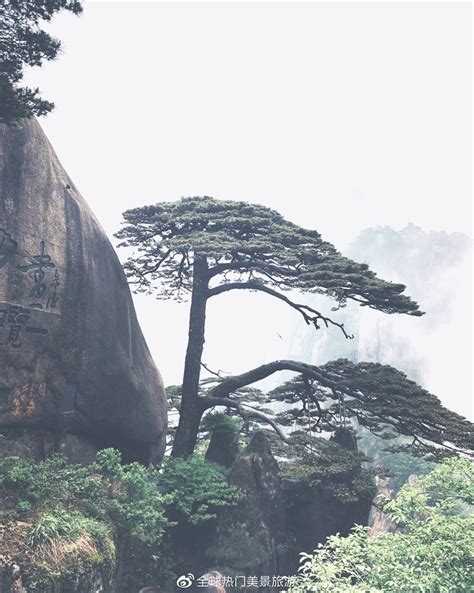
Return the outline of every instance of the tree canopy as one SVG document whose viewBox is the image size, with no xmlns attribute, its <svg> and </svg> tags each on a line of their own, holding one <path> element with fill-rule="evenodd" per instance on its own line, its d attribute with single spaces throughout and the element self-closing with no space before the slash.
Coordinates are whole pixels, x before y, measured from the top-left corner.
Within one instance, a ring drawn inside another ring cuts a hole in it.
<svg viewBox="0 0 474 593">
<path fill-rule="evenodd" d="M 0 37 L 0 123 L 13 124 L 24 118 L 45 115 L 54 108 L 54 104 L 41 98 L 39 90 L 21 86 L 24 66 L 41 66 L 44 62 L 56 58 L 61 46 L 60 42 L 41 29 L 41 22 L 49 22 L 56 13 L 64 9 L 77 15 L 82 12 L 82 2 L 78 0 L 1 0 Z"/>
<path fill-rule="evenodd" d="M 407 451 L 436 458 L 445 453 L 439 446 L 449 450 L 467 451 L 474 450 L 474 427 L 471 422 L 444 407 L 438 398 L 406 377 L 404 373 L 388 365 L 368 362 L 354 363 L 343 358 L 328 363 L 318 368 L 313 367 L 275 389 L 269 394 L 268 399 L 297 405 L 278 414 L 278 422 L 288 425 L 294 424 L 310 432 L 332 432 L 342 424 L 351 425 L 353 420 L 361 427 L 368 429 L 371 433 L 388 441 L 400 435 L 413 437 L 410 443 L 392 445 L 392 450 Z"/>
<path fill-rule="evenodd" d="M 195 257 L 206 258 L 208 273 L 214 284 L 210 297 L 232 289 L 260 290 L 275 296 L 272 290 L 286 290 L 297 289 L 304 292 L 325 294 L 336 300 L 339 306 L 344 306 L 349 299 L 384 312 L 421 315 L 418 305 L 403 293 L 404 285 L 380 280 L 365 264 L 357 263 L 343 256 L 315 230 L 304 229 L 286 220 L 277 212 L 265 206 L 234 201 L 223 201 L 207 197 L 193 197 L 130 210 L 124 213 L 125 224 L 116 236 L 122 240 L 120 246 L 136 247 L 137 255 L 127 260 L 126 267 L 131 281 L 139 291 L 153 292 L 160 298 L 181 298 L 192 291 L 193 266 Z M 314 320 L 314 312 L 302 305 L 296 305 L 304 316 Z"/>
</svg>

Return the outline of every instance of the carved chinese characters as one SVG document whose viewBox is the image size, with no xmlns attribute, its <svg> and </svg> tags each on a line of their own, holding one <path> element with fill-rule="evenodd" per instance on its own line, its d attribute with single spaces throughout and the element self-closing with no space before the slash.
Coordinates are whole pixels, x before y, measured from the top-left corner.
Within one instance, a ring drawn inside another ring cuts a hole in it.
<svg viewBox="0 0 474 593">
<path fill-rule="evenodd" d="M 54 261 L 47 251 L 46 242 L 42 239 L 38 245 L 37 251 L 31 255 L 4 229 L 0 228 L 0 269 L 0 288 L 6 293 L 7 283 L 12 283 L 16 288 L 14 293 L 18 302 L 0 301 L 0 346 L 19 349 L 25 344 L 25 337 L 37 336 L 42 337 L 48 335 L 50 330 L 47 319 L 36 314 L 33 310 L 47 310 L 59 312 L 61 280 L 61 275 Z"/>
<path fill-rule="evenodd" d="M 14 348 L 21 348 L 21 338 L 22 332 L 39 335 L 45 335 L 49 332 L 47 328 L 36 327 L 29 325 L 31 313 L 31 309 L 17 305 L 9 305 L 5 303 L 0 308 L 0 332 L 4 332 L 5 338 L 2 342 Z"/>
<path fill-rule="evenodd" d="M 45 253 L 45 241 L 40 241 L 40 254 L 32 256 L 30 264 L 18 266 L 18 269 L 25 273 L 31 272 L 33 277 L 34 283 L 30 291 L 29 296 L 36 301 L 29 304 L 30 306 L 42 309 L 43 305 L 40 301 L 47 290 L 47 284 L 45 283 L 46 275 L 46 270 L 49 268 L 55 268 L 55 265 L 49 255 Z M 59 284 L 59 274 L 57 277 L 57 287 Z M 50 302 L 50 298 L 48 298 L 48 303 Z"/>
</svg>

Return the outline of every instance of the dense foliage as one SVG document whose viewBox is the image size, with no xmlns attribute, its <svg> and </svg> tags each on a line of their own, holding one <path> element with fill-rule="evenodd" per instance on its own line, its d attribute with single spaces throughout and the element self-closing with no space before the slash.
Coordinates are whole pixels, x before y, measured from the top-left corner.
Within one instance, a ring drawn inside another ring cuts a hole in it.
<svg viewBox="0 0 474 593">
<path fill-rule="evenodd" d="M 244 523 L 232 524 L 226 529 L 219 532 L 214 543 L 206 549 L 206 555 L 214 565 L 219 566 L 221 573 L 232 575 L 237 571 L 241 574 L 252 574 L 256 567 L 267 559 L 268 550 L 253 536 L 249 532 L 248 526 Z"/>
<path fill-rule="evenodd" d="M 46 590 L 45 583 L 52 580 L 66 588 L 78 585 L 74 579 L 80 574 L 86 574 L 95 567 L 112 573 L 118 556 L 124 549 L 131 558 L 133 550 L 139 550 L 140 556 L 139 570 L 153 563 L 160 563 L 154 573 L 163 575 L 171 570 L 169 553 L 164 544 L 174 529 L 177 509 L 181 521 L 194 525 L 208 522 L 216 517 L 216 510 L 236 504 L 241 498 L 240 492 L 226 482 L 224 471 L 219 467 L 198 458 L 166 460 L 160 470 L 135 463 L 122 466 L 119 452 L 110 449 L 98 452 L 96 462 L 88 467 L 69 463 L 61 456 L 55 456 L 42 462 L 11 457 L 0 460 L 0 499 L 2 506 L 7 509 L 0 529 L 5 547 L 21 565 L 29 590 L 40 592 Z"/>
<path fill-rule="evenodd" d="M 0 472 L 3 494 L 6 498 L 15 504 L 16 516 L 21 517 L 38 516 L 37 526 L 42 525 L 41 517 L 45 513 L 54 515 L 60 519 L 62 513 L 80 513 L 85 517 L 101 521 L 108 525 L 111 531 L 120 533 L 122 538 L 137 537 L 152 544 L 158 544 L 166 526 L 165 509 L 167 498 L 158 490 L 159 472 L 153 468 L 147 468 L 137 463 L 126 465 L 120 464 L 120 454 L 114 450 L 106 449 L 98 453 L 96 462 L 88 467 L 69 463 L 61 456 L 55 456 L 40 463 L 27 459 L 10 457 L 0 461 Z"/>
<path fill-rule="evenodd" d="M 172 505 L 177 510 L 192 524 L 196 524 L 216 518 L 216 510 L 228 506 L 232 506 L 242 499 L 242 495 L 238 489 L 230 485 L 226 481 L 224 469 L 216 464 L 208 463 L 197 457 L 192 457 L 187 459 L 170 459 L 165 462 L 163 472 L 160 478 L 160 483 L 169 496 L 167 505 Z"/>
<path fill-rule="evenodd" d="M 154 293 L 161 298 L 181 298 L 192 291 L 195 258 L 205 259 L 209 279 L 213 280 L 212 296 L 231 289 L 259 290 L 270 293 L 269 289 L 282 290 L 292 289 L 329 295 L 343 307 L 349 298 L 387 313 L 398 312 L 421 315 L 418 305 L 403 293 L 405 286 L 383 281 L 364 264 L 360 264 L 342 256 L 331 244 L 323 240 L 317 231 L 304 229 L 284 219 L 279 213 L 264 206 L 234 201 L 223 201 L 204 196 L 203 198 L 184 198 L 175 202 L 164 202 L 124 212 L 125 225 L 116 235 L 122 240 L 121 246 L 135 247 L 137 253 L 127 260 L 126 270 L 138 289 Z M 309 310 L 310 322 L 325 321 Z"/>
<path fill-rule="evenodd" d="M 332 536 L 312 554 L 302 553 L 302 564 L 295 585 L 290 589 L 290 593 L 320 593 L 324 592 L 383 593 L 390 591 L 402 593 L 455 593 L 472 590 L 474 586 L 474 568 L 472 561 L 474 550 L 474 518 L 472 506 L 474 502 L 474 468 L 470 461 L 463 459 L 452 459 L 443 463 L 430 473 L 417 481 L 405 484 L 393 500 L 385 504 L 385 510 L 400 529 L 393 533 L 384 533 L 371 538 L 368 534 L 368 528 L 357 526 L 348 537 Z"/>
<path fill-rule="evenodd" d="M 278 422 L 286 426 L 294 426 L 308 433 L 334 432 L 339 426 L 356 422 L 359 429 L 367 429 L 372 434 L 385 440 L 387 447 L 395 451 L 404 451 L 432 458 L 439 458 L 453 450 L 474 450 L 474 426 L 468 420 L 444 407 L 438 398 L 407 378 L 405 374 L 390 366 L 376 363 L 355 363 L 342 359 L 324 364 L 318 368 L 313 379 L 309 373 L 292 379 L 270 392 L 267 401 L 278 401 L 287 404 L 286 409 L 278 414 Z M 412 438 L 400 440 L 399 434 Z"/>
<path fill-rule="evenodd" d="M 24 68 L 30 66 L 41 66 L 44 61 L 52 60 L 57 56 L 61 46 L 60 41 L 52 37 L 40 27 L 42 23 L 49 22 L 56 13 L 65 9 L 77 15 L 82 12 L 82 2 L 78 0 L 0 0 L 0 123 L 14 124 L 23 118 L 28 118 L 34 115 L 44 115 L 53 109 L 54 104 L 40 97 L 39 90 L 20 86 Z"/>
</svg>

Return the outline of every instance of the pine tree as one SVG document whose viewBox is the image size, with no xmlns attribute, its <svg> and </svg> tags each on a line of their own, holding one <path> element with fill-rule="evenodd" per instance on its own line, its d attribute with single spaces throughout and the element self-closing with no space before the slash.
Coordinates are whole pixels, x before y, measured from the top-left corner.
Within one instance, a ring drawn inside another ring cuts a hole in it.
<svg viewBox="0 0 474 593">
<path fill-rule="evenodd" d="M 54 108 L 54 104 L 40 97 L 39 90 L 20 86 L 23 76 L 24 66 L 41 66 L 44 61 L 53 60 L 57 56 L 61 46 L 60 42 L 41 29 L 42 22 L 49 22 L 56 13 L 62 10 L 67 10 L 77 15 L 82 12 L 82 3 L 78 0 L 0 0 L 0 122 L 10 125 L 18 123 L 22 119 L 35 115 L 40 116 L 47 114 Z"/>
<path fill-rule="evenodd" d="M 162 299 L 191 300 L 188 340 L 181 391 L 180 416 L 172 453 L 175 457 L 191 455 L 195 446 L 203 413 L 212 408 L 222 406 L 235 410 L 246 422 L 250 419 L 270 425 L 284 442 L 289 438 L 282 427 L 285 419 L 265 412 L 242 401 L 242 389 L 279 371 L 293 371 L 299 378 L 272 395 L 284 398 L 285 389 L 307 409 L 311 407 L 311 424 L 317 429 L 334 430 L 337 424 L 337 410 L 344 408 L 347 418 L 353 418 L 376 434 L 386 437 L 396 434 L 413 436 L 413 448 L 421 452 L 436 452 L 440 445 L 453 450 L 473 448 L 471 424 L 443 407 L 438 399 L 411 381 L 402 373 L 388 366 L 369 363 L 354 364 L 345 360 L 338 360 L 319 367 L 293 360 L 279 360 L 259 366 L 238 376 L 217 377 L 214 384 L 200 385 L 208 301 L 230 291 L 241 290 L 261 292 L 284 303 L 300 315 L 305 323 L 315 328 L 335 326 L 348 340 L 352 337 L 341 323 L 308 305 L 294 300 L 293 293 L 326 295 L 334 300 L 336 308 L 344 307 L 349 300 L 389 314 L 423 315 L 416 303 L 404 294 L 405 285 L 380 280 L 367 266 L 344 257 L 316 231 L 305 229 L 284 219 L 279 213 L 264 206 L 233 201 L 222 201 L 207 197 L 194 197 L 130 210 L 124 213 L 124 226 L 117 234 L 121 246 L 134 249 L 124 267 L 135 290 L 153 294 Z"/>
</svg>

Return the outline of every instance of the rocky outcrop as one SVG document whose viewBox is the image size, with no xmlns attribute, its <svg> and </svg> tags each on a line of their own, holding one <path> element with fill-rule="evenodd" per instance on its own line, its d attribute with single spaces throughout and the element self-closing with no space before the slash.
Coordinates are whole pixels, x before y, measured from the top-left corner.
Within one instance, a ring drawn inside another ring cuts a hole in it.
<svg viewBox="0 0 474 593">
<path fill-rule="evenodd" d="M 354 524 L 367 525 L 371 506 L 372 496 L 344 502 L 335 497 L 335 489 L 326 486 L 316 485 L 304 480 L 285 480 L 283 484 L 286 497 L 288 517 L 292 517 L 289 525 L 294 547 L 299 552 L 310 552 L 314 550 L 318 543 L 323 543 L 328 536 L 338 533 L 346 537 Z"/>
<path fill-rule="evenodd" d="M 93 214 L 63 169 L 38 123 L 31 119 L 19 128 L 0 126 L 0 427 L 4 451 L 41 458 L 53 451 L 63 451 L 75 461 L 89 461 L 98 447 L 113 446 L 121 450 L 125 460 L 158 460 L 162 457 L 167 420 L 166 401 L 161 378 L 153 362 L 138 324 L 126 278 L 113 248 Z"/>
<path fill-rule="evenodd" d="M 209 445 L 207 449 L 205 457 L 208 461 L 216 463 L 225 467 L 231 467 L 237 456 L 237 445 L 238 435 L 234 427 L 225 422 L 223 422 L 216 425 L 212 431 Z"/>
<path fill-rule="evenodd" d="M 278 464 L 272 454 L 268 440 L 262 432 L 256 432 L 247 448 L 234 462 L 229 472 L 228 481 L 245 492 L 245 498 L 235 507 L 228 509 L 219 517 L 215 537 L 208 549 L 207 555 L 211 563 L 210 568 L 219 570 L 226 575 L 275 575 L 286 574 L 285 557 L 288 530 L 284 504 L 284 497 Z M 234 585 L 239 590 L 238 583 Z"/>
<path fill-rule="evenodd" d="M 283 481 L 286 503 L 286 513 L 292 519 L 288 523 L 295 548 L 300 552 L 311 552 L 330 535 L 339 534 L 346 536 L 355 524 L 364 525 L 368 524 L 375 487 L 372 478 L 364 473 L 359 462 L 354 462 L 351 468 L 333 472 L 329 475 L 315 479 L 312 475 L 304 479 L 293 480 L 287 479 Z M 334 433 L 331 440 L 350 452 L 357 453 L 358 447 L 356 438 L 352 430 L 340 427 Z"/>
<path fill-rule="evenodd" d="M 378 506 L 373 505 L 371 509 L 369 520 L 370 530 L 369 535 L 374 536 L 392 531 L 395 529 L 395 524 L 382 509 Z M 392 494 L 389 487 L 390 481 L 390 477 L 384 476 L 377 476 L 375 480 L 378 494 L 377 495 L 390 500 Z"/>
<path fill-rule="evenodd" d="M 373 485 L 370 480 L 361 488 L 362 476 L 360 465 L 356 466 L 350 471 L 336 473 L 321 480 L 312 480 L 311 476 L 295 479 L 281 478 L 278 464 L 272 454 L 268 440 L 263 433 L 257 431 L 245 452 L 238 457 L 230 469 L 229 481 L 244 491 L 247 497 L 236 507 L 229 509 L 219 519 L 213 543 L 209 546 L 207 554 L 212 562 L 210 568 L 216 568 L 226 574 L 252 574 L 268 576 L 288 575 L 295 574 L 298 568 L 299 553 L 312 551 L 330 535 L 338 533 L 346 535 L 355 523 L 367 525 L 373 492 Z M 349 430 L 339 429 L 332 440 L 352 451 L 357 450 L 357 442 Z"/>
</svg>

